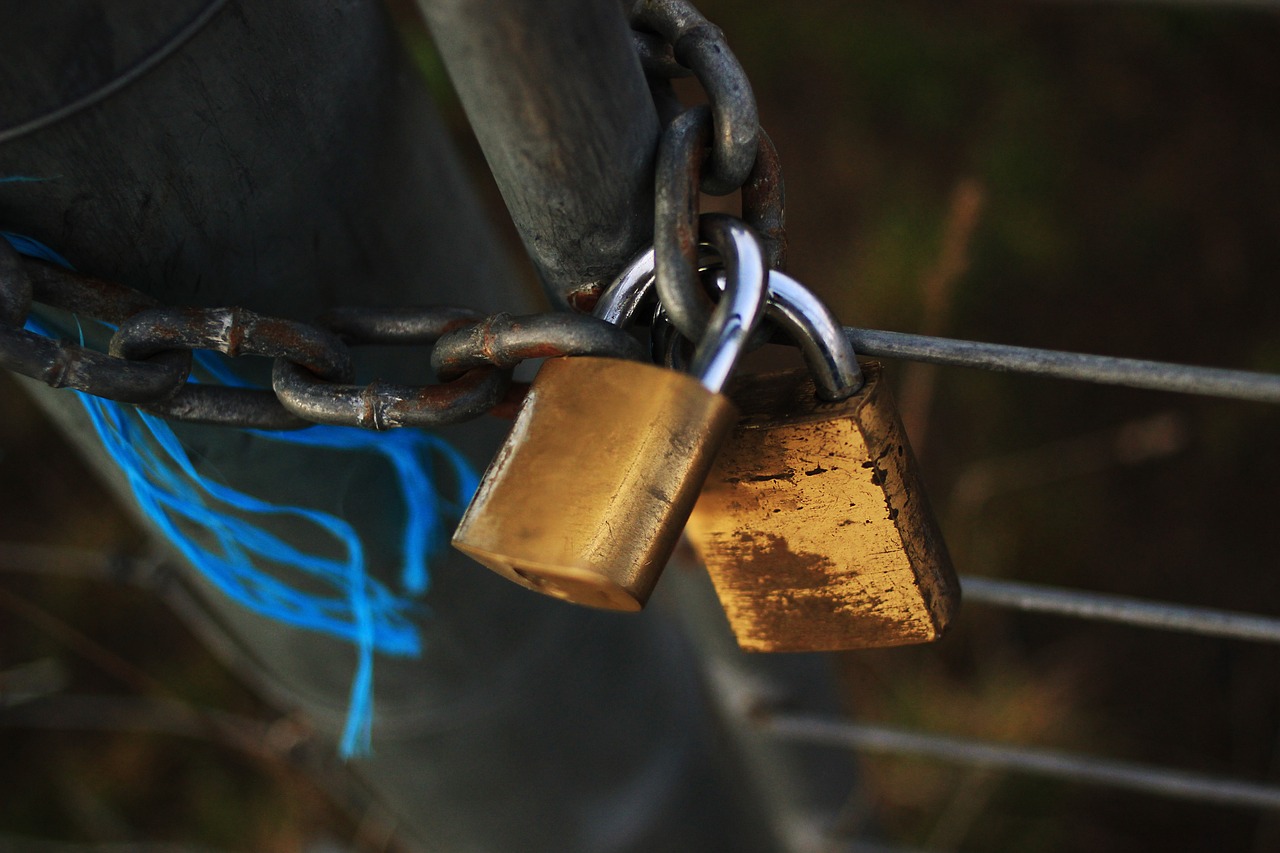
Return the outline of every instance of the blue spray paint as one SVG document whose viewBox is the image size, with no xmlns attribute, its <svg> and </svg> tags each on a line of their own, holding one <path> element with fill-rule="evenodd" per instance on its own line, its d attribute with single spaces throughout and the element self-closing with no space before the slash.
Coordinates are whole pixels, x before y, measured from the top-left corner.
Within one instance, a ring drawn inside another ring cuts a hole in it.
<svg viewBox="0 0 1280 853">
<path fill-rule="evenodd" d="M 318 426 L 291 432 L 250 431 L 255 436 L 283 444 L 346 452 L 371 452 L 382 456 L 394 472 L 405 511 L 399 546 L 402 565 L 399 593 L 367 574 L 363 544 L 358 531 L 345 520 L 320 510 L 271 503 L 211 479 L 198 471 L 172 429 L 162 419 L 114 402 L 82 394 L 78 395 L 106 451 L 123 472 L 141 509 L 201 573 L 224 594 L 253 611 L 292 626 L 351 641 L 359 654 L 340 746 L 344 757 L 367 752 L 371 743 L 373 653 L 413 657 L 421 652 L 421 637 L 411 617 L 423 611 L 413 599 L 429 589 L 428 557 L 442 548 L 452 527 L 478 485 L 478 477 L 465 458 L 440 437 L 412 429 L 373 434 L 357 428 Z M 290 518 L 317 528 L 339 556 L 324 556 L 314 548 L 302 550 L 268 531 L 262 524 L 273 518 Z M 196 379 L 241 386 L 246 384 L 210 352 L 196 353 Z M 21 253 L 70 267 L 64 258 L 39 242 L 20 235 L 0 232 Z M 33 318 L 26 327 L 42 335 L 51 333 Z M 441 494 L 441 483 L 451 483 L 447 494 Z"/>
</svg>

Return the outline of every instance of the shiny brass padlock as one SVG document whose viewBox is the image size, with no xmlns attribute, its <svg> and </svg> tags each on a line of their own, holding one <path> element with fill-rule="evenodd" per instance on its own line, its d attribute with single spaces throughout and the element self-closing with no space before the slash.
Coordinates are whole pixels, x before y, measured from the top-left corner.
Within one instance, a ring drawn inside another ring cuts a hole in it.
<svg viewBox="0 0 1280 853">
<path fill-rule="evenodd" d="M 686 528 L 692 544 L 706 564 L 740 646 L 749 651 L 828 651 L 926 642 L 939 638 L 959 604 L 959 587 L 944 543 L 915 470 L 913 454 L 877 362 L 865 363 L 860 391 L 853 354 L 838 324 L 826 308 L 794 280 L 774 270 L 770 275 L 771 306 L 785 305 L 769 314 L 797 331 L 811 371 L 822 380 L 818 386 L 803 370 L 743 377 L 730 392 L 743 414 L 719 457 Z"/>
<path fill-rule="evenodd" d="M 500 575 L 534 590 L 580 604 L 615 610 L 639 610 L 646 602 L 679 537 L 721 443 L 737 419 L 737 410 L 720 392 L 763 311 L 765 268 L 759 241 L 747 226 L 727 217 L 706 216 L 702 232 L 727 261 L 730 282 L 713 315 L 708 334 L 695 355 L 691 376 L 651 364 L 590 357 L 548 359 L 538 373 L 508 438 L 489 467 L 454 536 L 453 545 Z M 629 314 L 636 304 L 617 292 L 641 287 L 647 283 L 625 272 L 597 310 L 598 317 L 625 302 Z"/>
</svg>

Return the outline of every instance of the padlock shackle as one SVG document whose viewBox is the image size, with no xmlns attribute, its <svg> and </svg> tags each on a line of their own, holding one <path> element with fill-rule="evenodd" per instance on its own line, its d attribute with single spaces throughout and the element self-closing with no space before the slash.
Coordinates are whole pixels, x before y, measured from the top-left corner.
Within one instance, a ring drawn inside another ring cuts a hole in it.
<svg viewBox="0 0 1280 853">
<path fill-rule="evenodd" d="M 655 249 L 651 246 L 638 254 L 601 293 L 592 312 L 594 317 L 624 327 L 630 324 L 639 308 L 652 292 L 656 264 Z"/>
<path fill-rule="evenodd" d="M 651 246 L 634 257 L 605 289 L 598 298 L 593 313 L 595 317 L 626 328 L 633 322 L 641 308 L 652 299 L 655 293 L 656 275 L 656 250 Z M 718 257 L 712 248 L 704 244 L 699 244 L 700 270 L 720 263 Z"/>
<path fill-rule="evenodd" d="M 809 370 L 814 379 L 818 398 L 832 402 L 846 399 L 862 389 L 864 379 L 853 349 L 837 317 L 815 294 L 790 276 L 778 270 L 771 270 L 768 279 L 769 302 L 766 309 L 767 315 L 787 332 L 800 348 Z"/>
<path fill-rule="evenodd" d="M 726 285 L 723 293 L 716 305 L 702 339 L 695 350 L 690 371 L 709 390 L 717 394 L 723 389 L 763 316 L 767 298 L 766 280 L 769 274 L 760 238 L 741 220 L 722 214 L 703 214 L 700 218 L 700 235 L 720 254 L 726 277 Z"/>
<path fill-rule="evenodd" d="M 723 214 L 703 214 L 700 218 L 700 234 L 706 245 L 700 252 L 700 258 L 708 263 L 716 256 L 723 268 L 718 286 L 725 293 L 717 303 L 703 338 L 693 356 L 689 370 L 709 390 L 718 393 L 723 387 L 764 314 L 767 293 L 765 283 L 769 274 L 760 239 L 750 227 L 740 220 Z M 595 317 L 620 326 L 627 326 L 655 291 L 656 259 L 654 250 L 650 248 L 636 256 L 599 297 L 593 313 Z"/>
<path fill-rule="evenodd" d="M 770 270 L 768 280 L 769 300 L 766 306 L 766 316 L 777 324 L 800 348 L 808 369 L 814 381 L 817 396 L 824 401 L 837 402 L 851 397 L 864 386 L 864 378 L 855 353 L 837 317 L 815 294 L 790 276 L 777 270 Z M 665 335 L 654 338 L 659 360 L 674 369 L 682 370 L 688 367 L 679 346 L 682 339 L 659 305 L 655 313 L 655 327 L 665 325 Z M 722 291 L 727 281 L 723 270 L 714 270 L 712 283 Z"/>
</svg>

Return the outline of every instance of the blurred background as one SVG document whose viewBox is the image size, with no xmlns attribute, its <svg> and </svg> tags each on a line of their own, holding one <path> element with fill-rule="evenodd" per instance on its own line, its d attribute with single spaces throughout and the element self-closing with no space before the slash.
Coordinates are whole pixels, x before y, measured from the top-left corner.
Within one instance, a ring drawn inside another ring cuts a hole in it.
<svg viewBox="0 0 1280 853">
<path fill-rule="evenodd" d="M 1280 373 L 1280 13 L 1267 4 L 845 2 L 822 0 L 796 5 L 700 0 L 699 8 L 725 31 L 755 86 L 763 123 L 778 147 L 787 179 L 791 272 L 829 300 L 846 325 Z M 393 849 L 376 811 L 351 816 L 323 766 L 303 751 L 305 721 L 282 718 L 219 664 L 173 613 L 161 589 L 127 584 L 148 553 L 144 536 L 7 375 L 0 381 L 0 849 L 145 849 L 142 839 L 184 850 Z M 1280 616 L 1280 407 L 894 362 L 887 369 L 959 572 Z M 848 713 L 864 721 L 1098 755 L 1257 781 L 1280 781 L 1280 651 L 1271 646 L 1022 614 L 971 603 L 939 645 L 837 655 Z M 889 849 L 995 851 L 1280 850 L 1280 814 L 898 758 L 866 756 L 844 817 L 848 833 Z M 501 222 L 501 205 L 411 6 L 393 7 Z M 66 695 L 57 714 L 23 715 L 24 700 Z"/>
</svg>

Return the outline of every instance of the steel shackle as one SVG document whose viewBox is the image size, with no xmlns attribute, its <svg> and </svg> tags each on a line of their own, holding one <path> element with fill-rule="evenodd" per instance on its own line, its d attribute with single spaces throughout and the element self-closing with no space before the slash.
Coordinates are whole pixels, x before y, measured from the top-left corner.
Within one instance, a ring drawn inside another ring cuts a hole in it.
<svg viewBox="0 0 1280 853">
<path fill-rule="evenodd" d="M 702 339 L 696 348 L 688 369 L 708 390 L 718 393 L 722 390 L 764 314 L 766 305 L 768 271 L 761 241 L 752 229 L 741 220 L 722 214 L 703 214 L 699 219 L 701 237 L 722 259 L 722 296 L 715 308 Z M 594 316 L 620 326 L 627 326 L 634 320 L 639 310 L 655 293 L 655 255 L 652 247 L 635 258 L 603 292 L 596 305 Z"/>
<path fill-rule="evenodd" d="M 863 386 L 864 380 L 853 348 L 838 319 L 828 306 L 800 282 L 779 270 L 771 270 L 768 277 L 768 293 L 767 316 L 781 327 L 799 346 L 815 384 L 818 397 L 828 401 L 839 401 L 852 396 Z"/>
<path fill-rule="evenodd" d="M 766 317 L 778 325 L 799 346 L 815 385 L 818 398 L 832 402 L 847 399 L 862 387 L 864 380 L 855 352 L 836 316 L 812 291 L 787 274 L 777 270 L 770 270 L 768 278 L 768 301 L 766 305 Z M 680 344 L 684 340 L 658 307 L 655 317 L 654 332 L 654 346 L 663 362 L 674 369 L 682 369 L 684 362 Z M 716 288 L 721 289 L 725 286 L 725 272 L 706 265 L 702 271 L 712 274 Z"/>
</svg>

